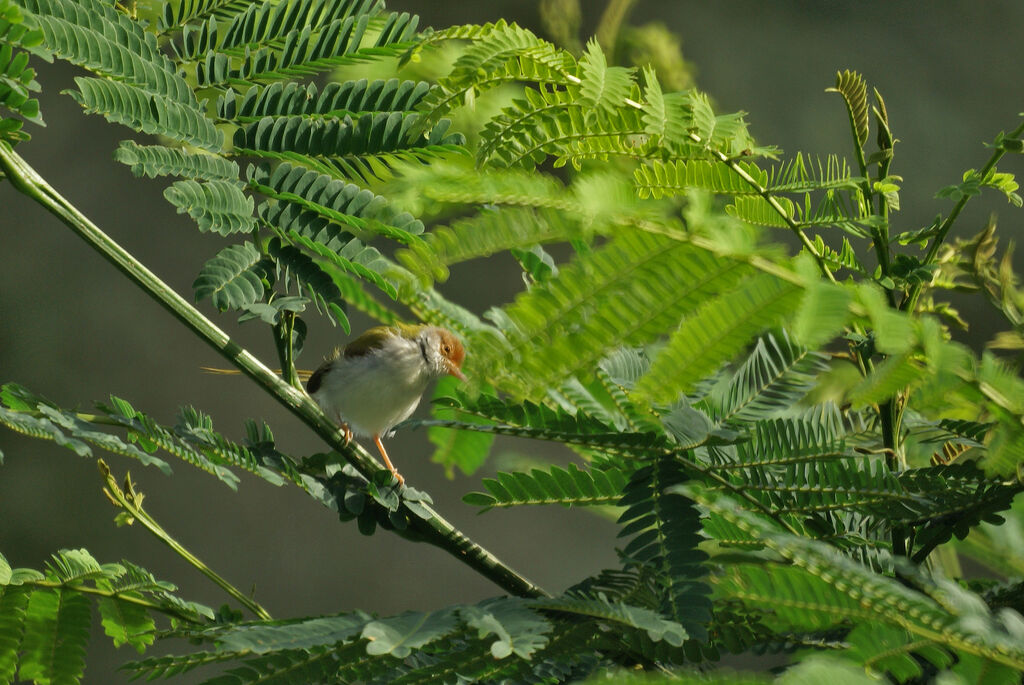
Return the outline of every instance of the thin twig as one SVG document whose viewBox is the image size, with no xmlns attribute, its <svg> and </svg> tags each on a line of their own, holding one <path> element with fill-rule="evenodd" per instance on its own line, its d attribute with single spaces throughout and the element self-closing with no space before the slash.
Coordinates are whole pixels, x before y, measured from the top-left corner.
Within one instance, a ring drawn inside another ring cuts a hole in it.
<svg viewBox="0 0 1024 685">
<path fill-rule="evenodd" d="M 931 243 L 923 261 L 925 265 L 933 263 L 937 254 L 949 231 L 971 196 L 965 193 L 958 201 L 951 212 L 940 225 Z M 918 299 L 925 284 L 920 281 L 914 285 L 909 294 L 902 304 L 901 309 L 911 314 L 915 309 Z M 1005 154 L 1006 150 L 1002 148 L 996 148 L 991 157 L 979 173 L 979 177 L 983 179 L 992 171 Z M 1024 131 L 1024 123 L 1022 123 L 1007 136 L 1007 138 L 1018 138 Z"/>
<path fill-rule="evenodd" d="M 127 513 L 155 536 L 159 540 L 220 587 L 259 618 L 266 621 L 272 620 L 270 614 L 257 602 L 243 593 L 214 571 L 171 536 L 141 506 L 142 497 L 135 491 L 130 478 L 126 476 L 124 490 L 118 485 L 106 463 L 101 458 L 97 463 L 105 482 L 104 492 L 112 503 Z"/>
</svg>

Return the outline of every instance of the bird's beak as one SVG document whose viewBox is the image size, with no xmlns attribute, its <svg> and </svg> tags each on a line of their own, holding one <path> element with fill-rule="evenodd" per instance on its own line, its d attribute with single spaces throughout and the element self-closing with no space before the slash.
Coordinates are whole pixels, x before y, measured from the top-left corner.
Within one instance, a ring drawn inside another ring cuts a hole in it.
<svg viewBox="0 0 1024 685">
<path fill-rule="evenodd" d="M 448 362 L 447 367 L 449 374 L 464 382 L 466 381 L 466 377 L 461 371 L 454 363 Z"/>
</svg>

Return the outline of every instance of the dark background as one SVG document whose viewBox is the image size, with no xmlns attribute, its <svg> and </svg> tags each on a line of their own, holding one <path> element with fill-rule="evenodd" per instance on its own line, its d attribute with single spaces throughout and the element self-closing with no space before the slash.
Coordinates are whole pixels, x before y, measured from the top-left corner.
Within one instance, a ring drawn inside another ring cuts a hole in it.
<svg viewBox="0 0 1024 685">
<path fill-rule="evenodd" d="M 640 1 L 632 23 L 660 20 L 682 38 L 685 57 L 696 64 L 698 86 L 713 97 L 720 112 L 746 110 L 757 140 L 793 152 L 852 154 L 841 98 L 824 92 L 840 69 L 858 69 L 884 95 L 898 144 L 892 173 L 905 176 L 894 232 L 924 227 L 951 203 L 932 199 L 936 189 L 959 181 L 964 168 L 980 167 L 990 154 L 981 144 L 1015 125 L 1022 107 L 1020 81 L 1024 4 L 1013 2 L 872 2 L 677 2 Z M 245 418 L 262 417 L 273 427 L 281 448 L 300 456 L 323 446 L 281 408 L 240 379 L 204 375 L 198 367 L 224 363 L 64 227 L 6 183 L 0 183 L 0 382 L 17 381 L 63 405 L 88 409 L 114 392 L 164 423 L 173 423 L 178 406 L 190 403 L 211 414 L 222 433 L 240 439 Z M 104 456 L 119 475 L 129 468 L 147 497 L 146 506 L 168 531 L 221 574 L 256 597 L 278 618 L 361 609 L 383 613 L 428 609 L 498 594 L 498 589 L 433 547 L 407 543 L 385 533 L 366 538 L 297 491 L 244 477 L 237 493 L 178 461 L 172 479 L 118 456 Z M 161 197 L 165 181 L 138 180 L 110 157 L 119 140 L 139 135 L 84 113 L 60 91 L 72 85 L 73 68 L 39 63 L 40 100 L 48 128 L 29 131 L 36 137 L 17 150 L 91 219 L 187 298 L 199 267 L 222 246 L 222 238 L 200 234 Z M 55 549 L 86 547 L 101 563 L 126 558 L 179 585 L 183 596 L 215 606 L 226 600 L 220 591 L 138 527 L 115 529 L 94 460 L 0 429 L 0 549 L 14 566 L 40 567 Z M 441 468 L 430 463 L 426 433 L 417 430 L 393 438 L 389 451 L 411 484 L 431 492 L 439 510 L 465 532 L 553 593 L 615 561 L 615 525 L 586 512 L 556 508 L 491 512 L 481 517 L 459 500 L 495 469 L 493 460 L 477 476 L 447 481 Z M 537 12 L 532 2 L 452 3 L 390 2 L 389 7 L 421 13 L 423 27 L 509 18 L 536 27 Z M 477 311 L 509 299 L 519 289 L 518 275 L 497 276 L 489 265 L 460 268 L 442 292 Z M 1000 212 L 1002 236 L 1020 236 L 1020 214 L 994 193 L 971 204 L 959 223 L 961 234 L 979 231 L 991 210 Z M 115 651 L 104 637 L 90 647 L 86 683 L 121 682 L 112 669 L 135 654 Z M 272 365 L 275 359 L 265 329 L 214 316 L 219 325 Z M 341 330 L 312 325 L 302 366 L 310 367 L 332 346 L 343 342 Z M 545 446 L 523 441 L 499 443 L 498 453 L 546 457 Z M 974 344 L 996 330 L 975 311 Z M 583 2 L 586 23 L 591 31 L 604 2 Z M 1002 170 L 1020 173 L 1020 158 L 1004 160 Z"/>
</svg>

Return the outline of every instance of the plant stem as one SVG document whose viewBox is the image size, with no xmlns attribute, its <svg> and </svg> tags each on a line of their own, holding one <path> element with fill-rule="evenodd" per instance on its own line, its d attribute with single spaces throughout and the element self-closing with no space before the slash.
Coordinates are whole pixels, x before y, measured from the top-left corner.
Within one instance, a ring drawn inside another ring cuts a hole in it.
<svg viewBox="0 0 1024 685">
<path fill-rule="evenodd" d="M 941 224 L 930 244 L 923 263 L 928 264 L 933 263 L 936 256 L 949 231 L 971 196 L 964 194 L 958 201 L 951 212 Z M 924 286 L 922 281 L 914 285 L 906 299 L 903 303 L 901 309 L 911 314 L 915 310 L 918 299 Z M 984 179 L 995 167 L 1007 151 L 1002 148 L 997 148 L 979 173 L 980 178 Z M 1024 131 L 1024 123 L 1022 123 L 1007 136 L 1007 138 L 1019 138 Z"/>
<path fill-rule="evenodd" d="M 202 573 L 262 620 L 271 620 L 271 616 L 261 605 L 241 592 L 225 579 L 215 572 L 167 533 L 158 522 L 142 509 L 141 503 L 142 497 L 136 493 L 130 479 L 126 477 L 123 491 L 118 485 L 106 463 L 101 458 L 97 463 L 100 471 L 105 480 L 104 492 L 115 506 L 119 507 L 137 520 L 158 539 Z"/>
<path fill-rule="evenodd" d="M 710 150 L 719 160 L 727 165 L 749 185 L 777 212 L 791 230 L 799 239 L 807 251 L 814 257 L 823 275 L 832 283 L 836 282 L 834 277 L 825 260 L 800 226 L 789 214 L 774 195 L 749 174 L 736 160 L 729 157 L 719 150 Z M 695 138 L 697 142 L 701 142 L 699 136 L 690 133 L 690 138 Z"/>
<path fill-rule="evenodd" d="M 48 589 L 64 589 L 75 592 L 109 598 L 136 605 L 151 611 L 159 612 L 194 624 L 195 618 L 183 612 L 176 611 L 172 607 L 163 605 L 116 591 L 110 591 L 95 587 L 84 585 L 67 583 L 58 581 L 36 580 L 25 580 L 20 585 Z"/>
<path fill-rule="evenodd" d="M 188 328 L 270 394 L 287 409 L 301 420 L 369 480 L 381 468 L 370 454 L 354 443 L 346 444 L 343 433 L 328 418 L 308 395 L 285 382 L 258 359 L 238 344 L 94 224 L 54 189 L 22 158 L 6 142 L 0 141 L 0 169 L 7 175 L 13 186 L 58 218 Z M 530 597 L 548 595 L 545 591 L 502 562 L 490 552 L 471 540 L 427 504 L 417 503 L 418 514 L 403 504 L 412 526 L 428 542 L 444 550 L 511 594 Z"/>
</svg>

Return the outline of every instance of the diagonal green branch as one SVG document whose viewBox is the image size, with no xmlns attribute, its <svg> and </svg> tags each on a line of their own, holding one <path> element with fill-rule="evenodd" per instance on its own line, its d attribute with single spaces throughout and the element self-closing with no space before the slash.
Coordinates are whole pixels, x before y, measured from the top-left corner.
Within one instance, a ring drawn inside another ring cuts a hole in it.
<svg viewBox="0 0 1024 685">
<path fill-rule="evenodd" d="M 5 142 L 0 141 L 0 170 L 16 188 L 58 218 L 169 312 L 307 425 L 369 480 L 380 468 L 372 457 L 355 443 L 346 444 L 343 433 L 326 416 L 309 396 L 288 384 L 242 347 L 101 230 L 59 193 Z M 546 592 L 469 538 L 427 504 L 418 501 L 414 510 L 402 502 L 411 526 L 424 540 L 446 551 L 511 594 L 528 597 L 547 596 Z"/>
<path fill-rule="evenodd" d="M 113 504 L 127 513 L 171 549 L 262 620 L 271 621 L 271 616 L 259 603 L 247 596 L 210 568 L 166 532 L 141 506 L 142 497 L 136 493 L 130 478 L 126 477 L 124 490 L 118 486 L 106 463 L 101 459 L 97 463 L 105 482 L 104 492 Z"/>
</svg>

